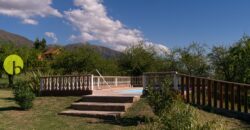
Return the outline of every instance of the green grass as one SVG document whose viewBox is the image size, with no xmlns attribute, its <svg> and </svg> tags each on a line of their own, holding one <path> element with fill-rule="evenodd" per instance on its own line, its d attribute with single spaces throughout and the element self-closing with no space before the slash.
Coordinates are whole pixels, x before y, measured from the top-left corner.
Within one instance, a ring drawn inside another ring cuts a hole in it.
<svg viewBox="0 0 250 130">
<path fill-rule="evenodd" d="M 14 129 L 42 129 L 40 130 L 49 129 L 68 129 L 100 130 L 118 130 L 143 129 L 147 129 L 150 124 L 148 121 L 154 119 L 155 117 L 152 111 L 144 99 L 134 104 L 128 111 L 121 120 L 114 121 L 110 121 L 99 119 L 92 118 L 76 117 L 57 115 L 58 112 L 60 112 L 70 106 L 71 103 L 79 99 L 79 97 L 40 97 L 36 98 L 34 102 L 34 106 L 31 110 L 27 111 L 23 111 L 19 110 L 13 99 L 12 91 L 8 89 L 0 89 L 0 129 Z M 198 121 L 205 122 L 209 120 L 216 120 L 219 124 L 225 128 L 239 128 L 248 127 L 249 125 L 236 119 L 228 118 L 214 114 L 205 112 L 201 110 L 196 109 L 198 116 Z"/>
</svg>

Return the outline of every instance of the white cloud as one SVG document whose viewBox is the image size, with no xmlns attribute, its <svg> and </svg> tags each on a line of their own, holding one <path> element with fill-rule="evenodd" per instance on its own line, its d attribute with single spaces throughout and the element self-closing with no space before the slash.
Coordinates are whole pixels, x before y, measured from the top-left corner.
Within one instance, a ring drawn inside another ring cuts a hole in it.
<svg viewBox="0 0 250 130">
<path fill-rule="evenodd" d="M 53 39 L 53 43 L 57 43 L 58 41 L 58 39 L 55 33 L 51 32 L 45 32 L 45 35 L 48 37 Z"/>
<path fill-rule="evenodd" d="M 65 16 L 65 17 L 80 33 L 80 35 L 73 35 L 69 38 L 76 42 L 83 42 L 96 40 L 101 42 L 107 45 L 112 47 L 114 49 L 121 51 L 125 49 L 125 48 L 134 44 L 138 44 L 139 41 L 145 41 L 140 31 L 136 29 L 129 29 L 118 20 L 115 20 L 111 18 L 107 15 L 107 12 L 101 0 L 74 0 L 74 5 L 80 8 L 71 10 L 64 12 Z M 157 49 L 162 50 L 168 51 L 168 48 L 166 46 L 159 44 L 154 44 L 151 42 L 146 41 L 145 44 L 151 45 L 152 43 Z"/>
<path fill-rule="evenodd" d="M 58 17 L 62 17 L 62 15 L 58 10 L 51 7 L 52 1 L 53 0 L 0 0 L 0 14 L 9 16 L 14 17 L 20 18 L 24 24 L 30 24 L 35 25 L 39 22 L 34 19 L 36 16 L 45 17 L 50 15 Z"/>
</svg>

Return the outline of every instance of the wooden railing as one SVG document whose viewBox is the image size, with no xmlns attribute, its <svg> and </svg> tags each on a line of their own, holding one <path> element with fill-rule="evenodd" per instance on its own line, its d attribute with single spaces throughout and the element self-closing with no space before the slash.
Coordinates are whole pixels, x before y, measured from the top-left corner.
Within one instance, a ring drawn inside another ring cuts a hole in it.
<svg viewBox="0 0 250 130">
<path fill-rule="evenodd" d="M 144 86 L 145 87 L 150 84 L 151 85 L 153 84 L 154 87 L 161 87 L 163 81 L 167 78 L 172 79 L 174 88 L 178 90 L 182 95 L 185 102 L 202 107 L 207 108 L 213 109 L 213 110 L 230 116 L 242 118 L 250 121 L 250 109 L 249 111 L 250 103 L 250 84 L 245 84 L 225 81 L 212 79 L 208 78 L 192 76 L 183 74 L 179 74 L 176 72 L 163 72 L 161 73 L 145 73 L 143 81 L 145 83 Z"/>
<path fill-rule="evenodd" d="M 40 78 L 40 94 L 46 96 L 44 95 L 63 96 L 67 96 L 74 95 L 72 96 L 81 95 L 91 94 L 93 89 L 92 82 L 92 76 L 90 75 L 64 75 L 62 76 L 45 76 Z"/>
<path fill-rule="evenodd" d="M 192 76 L 181 74 L 177 74 L 180 78 L 180 87 L 181 93 L 183 96 L 186 102 L 189 103 L 205 106 L 216 108 L 224 109 L 234 111 L 240 112 L 249 113 L 249 106 L 248 99 L 250 96 L 249 94 L 250 86 L 249 84 L 245 84 L 218 80 L 206 78 Z"/>
</svg>

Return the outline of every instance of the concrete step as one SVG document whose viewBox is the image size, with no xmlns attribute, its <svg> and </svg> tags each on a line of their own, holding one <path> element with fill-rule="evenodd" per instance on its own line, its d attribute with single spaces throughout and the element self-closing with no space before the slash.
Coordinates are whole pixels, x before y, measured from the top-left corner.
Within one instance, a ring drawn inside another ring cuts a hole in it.
<svg viewBox="0 0 250 130">
<path fill-rule="evenodd" d="M 86 95 L 88 96 L 83 96 L 81 100 L 79 101 L 84 102 L 98 102 L 113 103 L 132 103 L 139 100 L 141 98 L 138 96 L 105 96 L 99 95 L 101 96 L 97 95 L 99 96 L 93 95 Z"/>
<path fill-rule="evenodd" d="M 71 108 L 76 110 L 80 110 L 97 111 L 126 111 L 128 107 L 129 107 L 133 104 L 131 103 L 112 103 L 96 102 L 76 102 L 71 104 Z"/>
<path fill-rule="evenodd" d="M 60 112 L 59 115 L 67 115 L 74 116 L 89 117 L 105 118 L 111 119 L 115 119 L 121 117 L 122 114 L 124 114 L 124 112 L 112 111 L 91 111 L 75 110 L 65 110 L 67 111 Z"/>
</svg>

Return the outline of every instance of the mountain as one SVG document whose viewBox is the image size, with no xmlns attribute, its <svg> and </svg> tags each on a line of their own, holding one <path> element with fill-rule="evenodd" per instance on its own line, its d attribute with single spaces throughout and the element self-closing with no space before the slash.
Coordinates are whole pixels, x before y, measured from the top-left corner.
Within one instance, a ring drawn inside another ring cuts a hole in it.
<svg viewBox="0 0 250 130">
<path fill-rule="evenodd" d="M 17 46 L 21 46 L 25 45 L 26 46 L 31 47 L 33 46 L 33 42 L 30 40 L 22 36 L 8 32 L 0 29 L 0 43 L 5 42 L 9 43 L 13 43 L 17 45 Z"/>
<path fill-rule="evenodd" d="M 111 49 L 106 47 L 95 45 L 83 43 L 75 43 L 73 44 L 68 44 L 64 46 L 63 46 L 59 44 L 58 45 L 52 44 L 48 44 L 48 48 L 61 48 L 61 47 L 67 50 L 71 50 L 75 49 L 79 47 L 86 46 L 88 46 L 103 56 L 107 58 L 111 58 L 116 57 L 121 55 L 122 53 Z M 0 29 L 0 45 L 2 42 L 9 43 L 13 43 L 18 46 L 25 46 L 32 47 L 34 42 L 22 36 L 5 31 Z"/>
<path fill-rule="evenodd" d="M 64 46 L 65 49 L 68 50 L 73 50 L 80 47 L 84 46 L 88 46 L 94 50 L 98 53 L 105 57 L 106 58 L 116 57 L 121 55 L 122 53 L 118 51 L 113 50 L 109 48 L 102 46 L 95 45 L 83 43 L 76 43 L 72 44 L 69 44 Z"/>
</svg>

